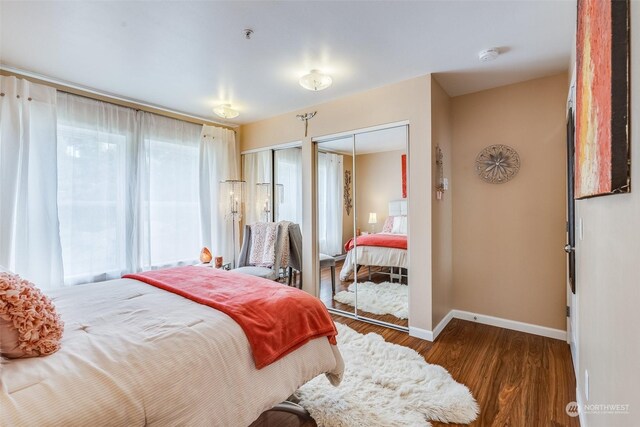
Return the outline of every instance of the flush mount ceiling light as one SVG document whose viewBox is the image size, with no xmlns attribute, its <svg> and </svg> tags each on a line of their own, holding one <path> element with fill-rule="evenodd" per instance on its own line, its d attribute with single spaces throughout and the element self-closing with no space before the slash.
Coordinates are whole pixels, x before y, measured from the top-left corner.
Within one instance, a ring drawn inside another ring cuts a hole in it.
<svg viewBox="0 0 640 427">
<path fill-rule="evenodd" d="M 299 83 L 302 87 L 308 90 L 314 91 L 318 91 L 323 90 L 331 86 L 332 82 L 332 78 L 328 75 L 324 74 L 319 71 L 314 69 L 310 73 L 305 75 L 300 78 Z"/>
<path fill-rule="evenodd" d="M 490 48 L 479 52 L 478 56 L 480 61 L 482 62 L 486 62 L 494 60 L 498 57 L 500 53 L 498 49 L 499 48 Z"/>
<path fill-rule="evenodd" d="M 239 116 L 239 112 L 238 111 L 231 108 L 230 104 L 222 104 L 213 109 L 214 113 L 220 117 L 227 119 L 232 119 Z"/>
</svg>

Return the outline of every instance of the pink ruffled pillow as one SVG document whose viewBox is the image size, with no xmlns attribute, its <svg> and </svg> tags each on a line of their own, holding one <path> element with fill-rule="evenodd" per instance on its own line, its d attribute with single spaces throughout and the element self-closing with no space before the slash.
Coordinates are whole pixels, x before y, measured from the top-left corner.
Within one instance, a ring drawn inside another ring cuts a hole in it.
<svg viewBox="0 0 640 427">
<path fill-rule="evenodd" d="M 385 221 L 382 231 L 384 233 L 391 233 L 393 228 L 394 218 L 393 216 L 388 216 Z"/>
<path fill-rule="evenodd" d="M 59 349 L 64 326 L 50 299 L 31 283 L 14 274 L 0 272 L 0 355 L 10 358 L 19 358 L 51 355 Z"/>
</svg>

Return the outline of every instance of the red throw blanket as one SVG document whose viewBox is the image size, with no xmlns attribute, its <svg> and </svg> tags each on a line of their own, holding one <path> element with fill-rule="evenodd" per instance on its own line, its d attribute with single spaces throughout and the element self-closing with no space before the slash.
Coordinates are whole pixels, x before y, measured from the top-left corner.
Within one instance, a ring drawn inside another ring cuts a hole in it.
<svg viewBox="0 0 640 427">
<path fill-rule="evenodd" d="M 221 311 L 229 316 L 241 326 L 250 344 L 257 370 L 267 366 L 315 338 L 327 336 L 331 344 L 336 344 L 337 331 L 329 313 L 320 300 L 300 290 L 265 279 L 234 272 L 201 267 L 189 266 L 126 275 L 123 277 L 141 281 Z"/>
<path fill-rule="evenodd" d="M 358 246 L 374 246 L 401 249 L 407 249 L 407 236 L 403 234 L 370 234 L 358 236 L 356 242 Z M 354 240 L 352 237 L 345 245 L 345 251 L 347 252 L 354 248 Z"/>
</svg>

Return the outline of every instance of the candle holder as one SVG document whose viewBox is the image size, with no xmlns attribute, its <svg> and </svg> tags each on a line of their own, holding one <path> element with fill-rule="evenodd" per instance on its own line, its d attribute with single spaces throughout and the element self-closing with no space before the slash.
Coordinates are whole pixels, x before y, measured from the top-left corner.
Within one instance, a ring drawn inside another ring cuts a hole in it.
<svg viewBox="0 0 640 427">
<path fill-rule="evenodd" d="M 225 218 L 232 221 L 233 258 L 233 268 L 236 268 L 236 244 L 236 226 L 242 218 L 242 206 L 244 202 L 244 187 L 245 181 L 241 180 L 225 180 L 220 182 L 221 192 L 220 202 L 223 206 L 226 213 Z M 224 196 L 228 194 L 228 198 Z"/>
<path fill-rule="evenodd" d="M 223 264 L 223 257 L 221 256 L 216 256 L 215 259 L 215 268 L 218 269 L 222 268 Z"/>
<path fill-rule="evenodd" d="M 272 192 L 272 183 L 268 182 L 263 183 L 257 183 L 258 189 L 258 200 L 264 200 L 264 204 L 262 206 L 262 212 L 264 216 L 264 222 L 271 222 L 271 216 L 272 208 L 271 210 Z"/>
</svg>

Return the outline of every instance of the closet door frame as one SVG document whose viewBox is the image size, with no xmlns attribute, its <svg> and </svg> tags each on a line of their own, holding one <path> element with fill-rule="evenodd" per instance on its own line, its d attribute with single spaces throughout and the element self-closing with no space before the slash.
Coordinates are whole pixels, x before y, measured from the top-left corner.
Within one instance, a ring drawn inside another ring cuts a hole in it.
<svg viewBox="0 0 640 427">
<path fill-rule="evenodd" d="M 356 236 L 357 223 L 356 222 L 358 207 L 356 201 L 357 190 L 356 149 L 356 137 L 363 134 L 395 128 L 404 127 L 406 132 L 407 175 L 410 176 L 409 164 L 410 150 L 410 126 L 409 121 L 403 121 L 386 124 L 328 135 L 310 139 L 313 145 L 314 157 L 314 174 L 317 175 L 318 165 L 318 144 L 348 137 L 352 137 L 352 197 L 354 201 L 353 206 L 353 237 Z M 330 307 L 326 307 L 330 313 L 376 325 L 409 333 L 409 327 L 402 326 L 364 316 L 358 315 L 357 275 L 356 266 L 354 265 L 354 283 L 356 283 L 355 303 L 354 312 L 352 313 Z M 407 206 L 408 214 L 411 214 L 410 199 L 411 190 L 407 180 Z M 315 279 L 317 284 L 316 289 L 318 298 L 320 291 L 320 278 L 318 274 Z M 316 208 L 313 214 L 316 225 L 318 222 L 318 211 Z M 319 242 L 317 238 L 314 244 L 319 255 Z M 354 248 L 357 252 L 357 243 L 354 238 Z M 316 258 L 315 263 L 320 264 Z M 354 264 L 357 260 L 353 259 Z"/>
</svg>

